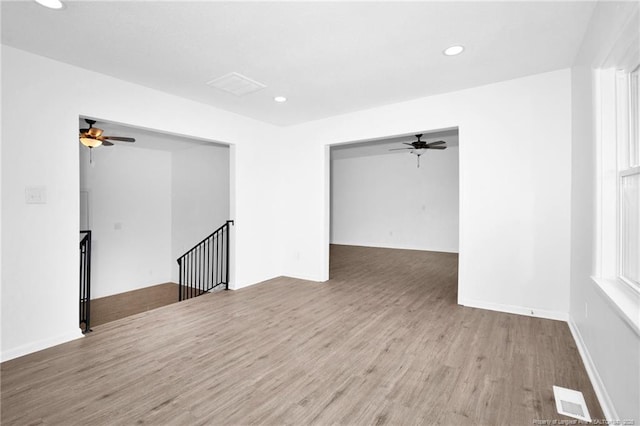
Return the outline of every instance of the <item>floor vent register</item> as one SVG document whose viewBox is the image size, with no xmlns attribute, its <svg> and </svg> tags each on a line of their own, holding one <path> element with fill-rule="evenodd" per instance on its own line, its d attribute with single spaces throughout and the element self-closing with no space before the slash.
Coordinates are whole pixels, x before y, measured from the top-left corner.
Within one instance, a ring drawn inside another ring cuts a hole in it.
<svg viewBox="0 0 640 426">
<path fill-rule="evenodd" d="M 577 391 L 556 386 L 553 386 L 554 395 L 555 399 L 557 412 L 560 414 L 571 417 L 588 422 L 591 422 L 591 418 L 588 411 L 582 392 Z"/>
</svg>

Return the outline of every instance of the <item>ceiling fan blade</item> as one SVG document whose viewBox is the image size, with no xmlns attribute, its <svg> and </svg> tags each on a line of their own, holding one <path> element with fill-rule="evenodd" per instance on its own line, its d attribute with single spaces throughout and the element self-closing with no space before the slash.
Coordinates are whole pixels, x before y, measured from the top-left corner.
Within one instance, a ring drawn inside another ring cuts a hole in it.
<svg viewBox="0 0 640 426">
<path fill-rule="evenodd" d="M 395 149 L 389 149 L 389 151 L 404 150 L 410 150 L 414 148 L 397 148 Z"/>
<path fill-rule="evenodd" d="M 446 143 L 446 141 L 444 141 L 440 140 L 442 141 L 437 141 L 428 143 L 427 146 L 437 145 L 441 145 Z"/>
<path fill-rule="evenodd" d="M 414 146 L 413 143 L 404 143 L 402 144 L 408 145 L 413 147 Z"/>
<path fill-rule="evenodd" d="M 430 149 L 434 149 L 443 150 L 447 148 L 446 146 L 430 146 L 426 148 Z"/>
<path fill-rule="evenodd" d="M 115 145 L 113 143 L 106 140 L 102 140 L 102 145 L 105 146 L 111 146 Z"/>
<path fill-rule="evenodd" d="M 107 136 L 102 136 L 101 138 L 103 141 L 108 139 L 109 140 L 127 142 L 135 142 L 135 139 L 133 138 L 127 137 Z"/>
</svg>

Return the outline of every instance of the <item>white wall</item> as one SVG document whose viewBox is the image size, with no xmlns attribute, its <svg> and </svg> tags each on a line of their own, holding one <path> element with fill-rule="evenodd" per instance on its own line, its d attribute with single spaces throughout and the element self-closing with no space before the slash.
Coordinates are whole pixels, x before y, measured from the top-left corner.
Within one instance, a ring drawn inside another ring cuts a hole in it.
<svg viewBox="0 0 640 426">
<path fill-rule="evenodd" d="M 171 195 L 172 179 L 171 152 L 145 149 L 117 144 L 111 147 L 95 149 L 93 153 L 94 162 L 90 165 L 88 148 L 80 148 L 81 188 L 89 191 L 89 226 L 92 231 L 92 298 L 102 297 L 170 281 L 173 263 L 171 257 L 171 234 L 172 210 Z"/>
<path fill-rule="evenodd" d="M 176 259 L 222 225 L 229 219 L 229 148 L 215 145 L 205 145 L 172 152 L 172 233 L 172 278 L 174 282 L 178 282 L 178 271 Z"/>
<path fill-rule="evenodd" d="M 232 144 L 230 169 L 232 193 L 230 217 L 237 220 L 233 229 L 231 287 L 238 288 L 280 275 L 279 250 L 272 248 L 279 230 L 275 225 L 279 219 L 278 206 L 269 202 L 278 198 L 278 177 L 274 172 L 279 166 L 277 143 L 278 128 L 204 105 L 48 59 L 9 47 L 2 46 L 2 297 L 2 360 L 8 359 L 80 336 L 77 307 L 78 296 L 79 144 L 77 138 L 78 116 L 84 115 L 161 131 Z M 47 204 L 25 204 L 26 186 L 46 186 Z"/>
<path fill-rule="evenodd" d="M 4 285 L 2 264 L 3 260 L 2 252 L 3 240 L 2 228 L 4 207 L 3 204 L 3 198 L 0 193 L 0 308 L 1 310 L 3 305 L 2 300 L 3 291 L 1 289 Z M 2 173 L 2 150 L 2 143 L 0 143 L 0 189 L 4 188 L 3 183 L 3 179 L 4 173 Z M 4 133 L 2 129 L 2 123 L 4 115 L 2 114 L 3 106 L 3 102 L 0 102 L 0 120 L 0 141 Z M 3 359 L 2 354 L 2 343 L 3 339 L 2 332 L 2 327 L 0 324 L 0 361 Z M 0 84 L 0 100 L 3 99 L 3 84 Z M 0 68 L 0 82 L 3 81 L 3 73 L 1 65 Z M 0 57 L 3 47 L 0 43 Z M 1 6 L 0 8 L 0 21 L 2 17 Z M 2 317 L 0 310 L 0 320 Z"/>
<path fill-rule="evenodd" d="M 476 88 L 353 113 L 288 128 L 283 141 L 281 182 L 282 186 L 283 274 L 315 280 L 327 280 L 328 270 L 329 210 L 328 145 L 353 141 L 361 141 L 410 133 L 416 130 L 459 128 L 460 146 L 460 224 L 459 303 L 557 318 L 567 318 L 569 303 L 570 155 L 571 151 L 570 70 L 561 70 Z"/>
<path fill-rule="evenodd" d="M 591 277 L 598 268 L 595 252 L 596 234 L 598 230 L 596 210 L 596 132 L 594 128 L 596 113 L 593 69 L 601 66 L 606 60 L 618 38 L 620 31 L 636 12 L 634 26 L 637 36 L 638 2 L 598 2 L 586 36 L 572 71 L 572 121 L 573 140 L 571 161 L 572 181 L 571 206 L 571 288 L 570 311 L 572 327 L 586 359 L 586 363 L 606 414 L 610 420 L 633 419 L 638 422 L 640 418 L 640 337 L 600 289 Z"/>
<path fill-rule="evenodd" d="M 342 157 L 334 150 L 331 168 L 331 243 L 338 244 L 451 252 L 458 252 L 459 197 L 458 184 L 458 147 L 450 144 L 446 150 L 432 150 L 421 156 L 419 169 L 416 156 L 410 155 L 408 151 L 374 155 Z"/>
</svg>

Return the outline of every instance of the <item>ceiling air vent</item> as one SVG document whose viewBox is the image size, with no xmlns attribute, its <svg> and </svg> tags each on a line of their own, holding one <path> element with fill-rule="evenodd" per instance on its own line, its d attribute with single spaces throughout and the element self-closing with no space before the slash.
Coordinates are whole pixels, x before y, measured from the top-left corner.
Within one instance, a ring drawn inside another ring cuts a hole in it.
<svg viewBox="0 0 640 426">
<path fill-rule="evenodd" d="M 223 76 L 207 82 L 207 84 L 218 89 L 231 93 L 237 96 L 242 96 L 261 90 L 267 86 L 235 72 L 232 72 Z"/>
</svg>

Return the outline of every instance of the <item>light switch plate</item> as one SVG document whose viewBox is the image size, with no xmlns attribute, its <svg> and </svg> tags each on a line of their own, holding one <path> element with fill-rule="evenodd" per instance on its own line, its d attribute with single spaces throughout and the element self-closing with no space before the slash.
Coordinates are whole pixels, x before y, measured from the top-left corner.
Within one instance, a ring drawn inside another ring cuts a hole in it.
<svg viewBox="0 0 640 426">
<path fill-rule="evenodd" d="M 28 204 L 46 204 L 46 186 L 31 186 L 25 188 L 25 202 Z"/>
</svg>

